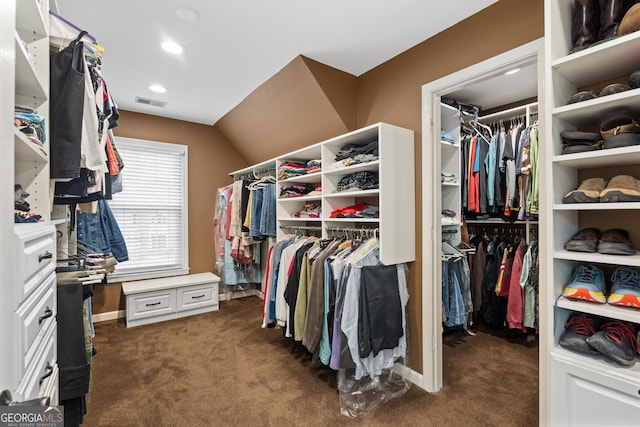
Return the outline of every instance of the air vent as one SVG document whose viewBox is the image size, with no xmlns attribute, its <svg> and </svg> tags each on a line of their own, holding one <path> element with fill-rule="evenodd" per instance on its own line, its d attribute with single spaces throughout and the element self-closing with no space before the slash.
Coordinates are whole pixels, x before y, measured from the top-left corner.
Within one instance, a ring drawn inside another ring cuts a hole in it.
<svg viewBox="0 0 640 427">
<path fill-rule="evenodd" d="M 135 98 L 135 102 L 143 104 L 148 105 L 154 106 L 162 108 L 166 107 L 167 102 L 136 96 Z"/>
</svg>

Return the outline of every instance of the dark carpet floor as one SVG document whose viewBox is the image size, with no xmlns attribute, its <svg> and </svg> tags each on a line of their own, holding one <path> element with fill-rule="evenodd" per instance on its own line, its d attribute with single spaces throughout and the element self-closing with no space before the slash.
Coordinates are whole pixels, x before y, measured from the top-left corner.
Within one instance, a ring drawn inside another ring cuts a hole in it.
<svg viewBox="0 0 640 427">
<path fill-rule="evenodd" d="M 254 297 L 222 302 L 219 311 L 175 320 L 127 329 L 123 320 L 96 323 L 95 354 L 92 363 L 92 384 L 84 426 L 399 426 L 538 426 L 538 345 L 523 339 L 508 339 L 502 331 L 478 330 L 474 337 L 457 332 L 444 336 L 444 387 L 439 393 L 430 394 L 414 386 L 403 396 L 360 418 L 353 419 L 341 415 L 335 375 L 330 369 L 314 365 L 309 355 L 293 349 L 278 330 L 260 328 L 261 300 Z"/>
</svg>

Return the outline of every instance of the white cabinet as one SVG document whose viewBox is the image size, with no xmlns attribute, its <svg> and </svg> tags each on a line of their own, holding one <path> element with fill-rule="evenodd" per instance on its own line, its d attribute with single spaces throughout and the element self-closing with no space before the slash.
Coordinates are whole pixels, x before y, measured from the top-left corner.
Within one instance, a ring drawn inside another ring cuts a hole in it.
<svg viewBox="0 0 640 427">
<path fill-rule="evenodd" d="M 413 261 L 415 257 L 415 214 L 414 131 L 383 123 L 378 123 L 279 157 L 276 161 L 277 166 L 294 161 L 305 162 L 316 159 L 321 160 L 322 171 L 276 181 L 278 194 L 287 185 L 301 183 L 322 188 L 311 195 L 292 198 L 278 198 L 276 211 L 279 237 L 297 227 L 316 229 L 325 237 L 341 233 L 341 230 L 351 231 L 369 228 L 376 231 L 380 240 L 380 261 L 387 265 Z M 378 159 L 359 163 L 345 164 L 336 160 L 336 155 L 345 145 L 364 146 L 377 140 Z M 369 173 L 377 177 L 377 188 L 351 188 L 345 191 L 338 191 L 341 180 L 360 172 Z M 377 217 L 331 217 L 333 211 L 365 202 L 380 209 Z M 296 217 L 306 204 L 320 204 L 321 212 L 319 218 Z"/>
<path fill-rule="evenodd" d="M 133 327 L 218 310 L 219 306 L 218 293 L 220 278 L 211 272 L 186 275 L 122 283 L 123 292 L 126 297 L 126 311 L 127 327 Z"/>
<path fill-rule="evenodd" d="M 47 0 L 6 0 L 0 6 L 0 74 L 3 80 L 0 89 L 0 140 L 3 148 L 0 163 L 0 231 L 3 243 L 0 247 L 0 269 L 3 275 L 2 297 L 0 303 L 0 341 L 3 349 L 0 355 L 0 390 L 10 390 L 13 400 L 20 401 L 48 395 L 52 404 L 58 404 L 58 370 L 56 362 L 56 291 L 55 272 L 56 232 L 50 221 L 51 199 L 48 160 L 49 156 L 48 125 L 49 65 L 48 16 L 49 4 Z M 29 107 L 45 119 L 44 144 L 34 143 L 13 125 L 14 105 Z M 20 185 L 29 195 L 27 199 L 31 211 L 41 216 L 40 223 L 14 224 L 14 185 Z"/>
<path fill-rule="evenodd" d="M 640 267 L 640 256 L 620 256 L 565 251 L 564 244 L 578 231 L 586 227 L 609 228 L 628 228 L 637 248 L 640 243 L 640 236 L 637 225 L 640 203 L 603 203 L 563 204 L 563 196 L 587 178 L 602 177 L 608 180 L 619 174 L 630 174 L 640 178 L 640 145 L 563 155 L 560 133 L 564 130 L 597 130 L 599 117 L 622 106 L 629 107 L 637 117 L 640 110 L 640 88 L 567 105 L 572 95 L 586 87 L 601 88 L 613 80 L 624 82 L 631 72 L 640 69 L 640 31 L 592 46 L 570 55 L 573 0 L 546 0 L 545 5 L 545 126 L 542 149 L 541 222 L 544 232 L 541 262 L 541 311 L 545 322 L 541 355 L 541 424 L 561 425 L 637 425 L 640 414 L 640 362 L 628 368 L 618 366 L 602 357 L 594 357 L 567 351 L 559 346 L 559 339 L 564 330 L 564 324 L 572 313 L 586 313 L 606 318 L 640 324 L 640 312 L 632 309 L 565 299 L 561 295 L 575 268 L 582 264 L 593 263 L 604 271 L 609 286 L 611 272 L 619 266 Z"/>
</svg>

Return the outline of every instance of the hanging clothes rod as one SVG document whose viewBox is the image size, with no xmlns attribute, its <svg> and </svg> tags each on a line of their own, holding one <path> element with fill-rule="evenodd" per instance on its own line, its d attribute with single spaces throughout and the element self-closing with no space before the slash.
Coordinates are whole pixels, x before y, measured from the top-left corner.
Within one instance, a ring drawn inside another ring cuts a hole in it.
<svg viewBox="0 0 640 427">
<path fill-rule="evenodd" d="M 242 180 L 246 179 L 251 180 L 259 179 L 271 175 L 275 175 L 276 168 L 269 168 L 265 169 L 261 169 L 242 173 L 234 174 L 234 181 Z"/>
<path fill-rule="evenodd" d="M 51 10 L 49 10 L 49 14 L 68 26 L 80 32 L 85 31 L 79 27 L 63 17 L 56 13 Z M 96 38 L 89 33 L 88 32 L 83 36 L 86 37 L 90 40 L 95 44 L 99 44 Z"/>
<path fill-rule="evenodd" d="M 305 226 L 291 225 L 281 224 L 279 227 L 282 229 L 301 230 L 322 231 L 322 227 L 318 226 Z"/>
<path fill-rule="evenodd" d="M 507 119 L 511 116 L 520 116 L 526 113 L 530 108 L 535 108 L 537 113 L 538 102 L 533 102 L 535 103 L 530 103 L 508 109 L 485 115 L 477 117 L 479 120 L 486 121 L 491 119 L 496 120 L 503 119 Z M 519 112 L 521 114 L 513 114 Z"/>
<path fill-rule="evenodd" d="M 327 232 L 339 233 L 343 232 L 356 233 L 366 233 L 364 234 L 374 233 L 375 235 L 379 235 L 379 228 L 370 228 L 362 227 L 358 228 L 354 227 L 343 227 L 335 226 L 333 227 L 327 227 Z"/>
</svg>

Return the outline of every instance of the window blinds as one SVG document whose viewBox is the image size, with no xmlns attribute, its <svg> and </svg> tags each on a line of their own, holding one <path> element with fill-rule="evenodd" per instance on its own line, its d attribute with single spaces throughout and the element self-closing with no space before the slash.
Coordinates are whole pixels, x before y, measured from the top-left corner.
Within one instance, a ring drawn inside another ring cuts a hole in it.
<svg viewBox="0 0 640 427">
<path fill-rule="evenodd" d="M 123 191 L 113 195 L 110 205 L 123 235 L 129 252 L 129 260 L 117 265 L 115 276 L 149 273 L 146 277 L 188 273 L 187 204 L 187 147 L 183 145 L 119 138 L 117 142 L 117 149 L 123 159 L 124 167 L 121 171 Z"/>
</svg>

